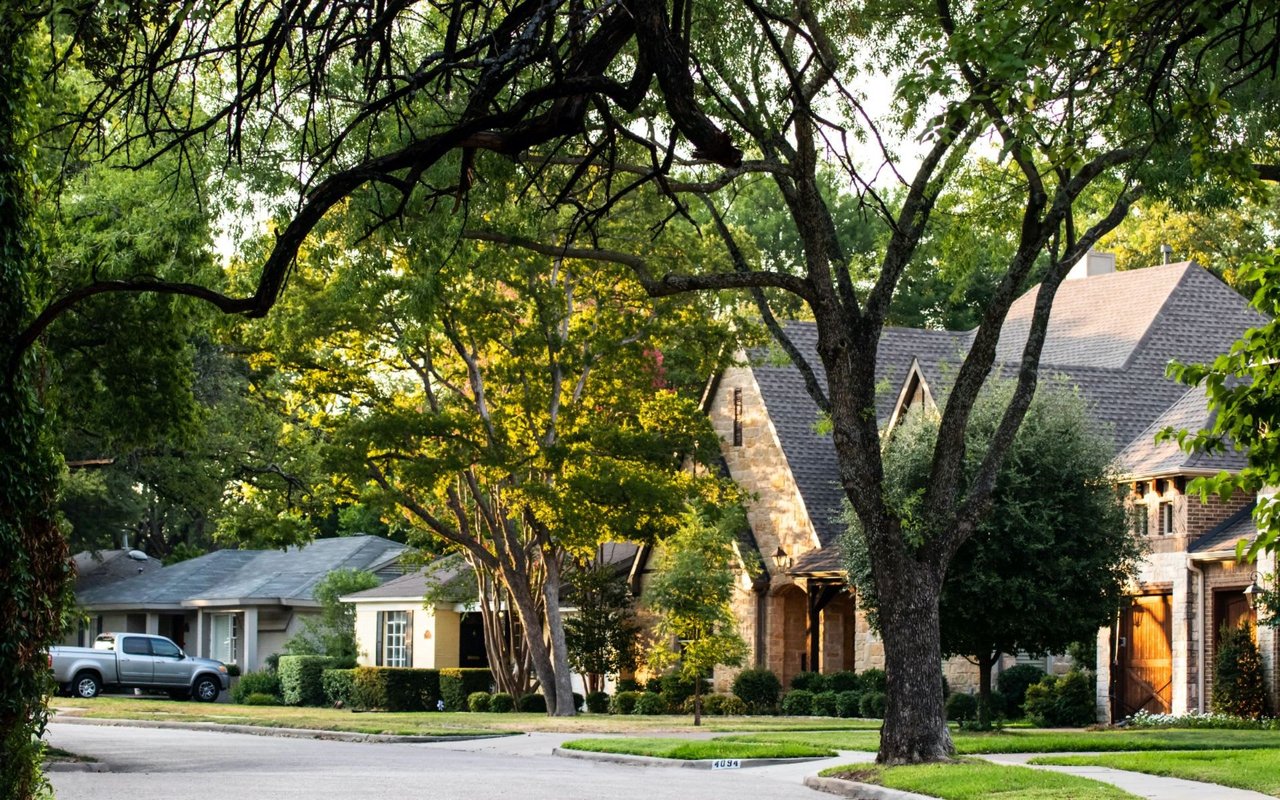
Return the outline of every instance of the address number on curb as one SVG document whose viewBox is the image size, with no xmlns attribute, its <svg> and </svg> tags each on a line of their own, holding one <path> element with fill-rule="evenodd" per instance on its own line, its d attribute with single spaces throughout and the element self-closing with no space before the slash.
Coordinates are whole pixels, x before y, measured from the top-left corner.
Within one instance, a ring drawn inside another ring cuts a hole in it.
<svg viewBox="0 0 1280 800">
<path fill-rule="evenodd" d="M 712 770 L 741 769 L 741 763 L 740 759 L 717 759 L 712 761 Z"/>
</svg>

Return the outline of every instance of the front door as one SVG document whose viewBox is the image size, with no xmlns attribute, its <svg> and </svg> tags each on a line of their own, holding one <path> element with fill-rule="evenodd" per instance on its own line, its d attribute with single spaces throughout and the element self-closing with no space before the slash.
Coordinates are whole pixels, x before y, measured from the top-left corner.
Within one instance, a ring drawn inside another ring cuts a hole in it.
<svg viewBox="0 0 1280 800">
<path fill-rule="evenodd" d="M 1122 612 L 1118 648 L 1118 684 L 1119 717 L 1126 717 L 1140 710 L 1156 713 L 1169 713 L 1171 709 L 1172 659 L 1171 637 L 1172 631 L 1171 596 L 1163 594 L 1133 597 L 1131 606 Z"/>
<path fill-rule="evenodd" d="M 461 614 L 460 621 L 460 640 L 459 663 L 462 668 L 483 668 L 488 666 L 487 652 L 484 639 L 483 618 L 479 612 L 470 612 Z"/>
</svg>

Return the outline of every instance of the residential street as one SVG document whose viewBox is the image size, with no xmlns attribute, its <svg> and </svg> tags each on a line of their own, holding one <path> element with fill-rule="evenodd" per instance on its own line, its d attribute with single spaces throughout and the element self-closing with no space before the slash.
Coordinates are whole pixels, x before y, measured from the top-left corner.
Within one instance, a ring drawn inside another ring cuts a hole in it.
<svg viewBox="0 0 1280 800">
<path fill-rule="evenodd" d="M 821 795 L 800 785 L 803 775 L 818 771 L 822 762 L 719 772 L 678 768 L 625 766 L 554 757 L 549 753 L 560 741 L 581 736 L 538 734 L 457 743 L 413 744 L 352 743 L 184 730 L 54 724 L 49 725 L 48 741 L 55 747 L 97 759 L 110 769 L 108 773 L 57 772 L 50 775 L 59 800 L 140 800 L 196 796 L 211 792 L 224 798 L 287 800 L 341 800 L 401 798 L 432 798 L 436 800 L 489 800 L 506 797 L 521 800 L 598 800 L 602 798 L 644 798 L 648 800 L 715 800 L 732 796 L 736 800 L 813 800 Z"/>
</svg>

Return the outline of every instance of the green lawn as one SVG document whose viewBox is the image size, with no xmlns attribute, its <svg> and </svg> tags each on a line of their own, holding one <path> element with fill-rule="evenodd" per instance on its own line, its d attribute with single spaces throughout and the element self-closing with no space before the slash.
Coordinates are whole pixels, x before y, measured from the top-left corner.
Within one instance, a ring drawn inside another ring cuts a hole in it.
<svg viewBox="0 0 1280 800">
<path fill-rule="evenodd" d="M 698 740 L 659 738 L 626 738 L 622 739 L 583 739 L 566 742 L 562 747 L 566 749 L 592 752 L 647 756 L 684 760 L 717 759 L 778 758 L 830 757 L 837 754 L 829 748 L 787 741 L 779 742 L 753 742 L 729 741 L 724 739 Z"/>
<path fill-rule="evenodd" d="M 1280 750 L 1206 750 L 1191 752 L 1131 753 L 1033 759 L 1033 763 L 1076 765 L 1093 765 L 1206 782 L 1246 789 L 1280 797 Z"/>
<path fill-rule="evenodd" d="M 895 767 L 888 768 L 867 764 L 850 765 L 824 770 L 821 775 L 876 784 L 895 789 L 920 793 L 948 800 L 986 800 L 991 797 L 1000 800 L 1133 800 L 1136 796 L 1109 785 L 1079 777 L 1021 767 L 964 761 L 958 763 Z"/>
<path fill-rule="evenodd" d="M 1207 750 L 1280 748 L 1280 732 L 1251 730 L 1166 729 L 1138 730 L 1075 731 L 1019 729 L 985 733 L 952 730 L 957 751 L 962 754 L 1102 751 Z M 738 741 L 795 741 L 831 747 L 838 750 L 876 751 L 879 743 L 878 733 L 873 731 L 831 732 L 805 733 L 763 733 L 729 737 Z"/>
</svg>

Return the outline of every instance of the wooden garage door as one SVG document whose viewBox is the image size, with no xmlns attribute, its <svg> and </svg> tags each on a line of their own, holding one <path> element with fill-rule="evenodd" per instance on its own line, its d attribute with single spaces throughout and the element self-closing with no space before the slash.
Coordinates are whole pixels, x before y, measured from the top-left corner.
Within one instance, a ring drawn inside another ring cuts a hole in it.
<svg viewBox="0 0 1280 800">
<path fill-rule="evenodd" d="M 1171 709 L 1171 681 L 1172 677 L 1171 634 L 1172 630 L 1171 595 L 1135 596 L 1131 606 L 1122 613 L 1121 638 L 1118 655 L 1119 660 L 1121 716 L 1127 716 L 1141 710 L 1157 713 L 1168 713 Z"/>
</svg>

